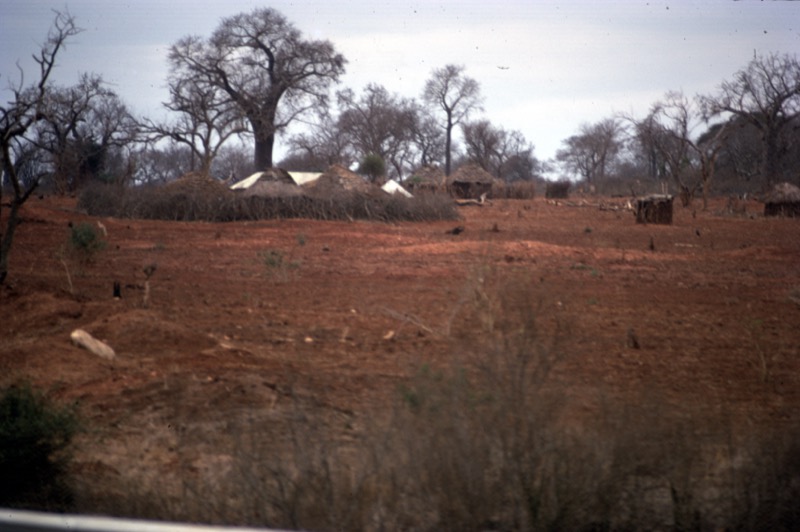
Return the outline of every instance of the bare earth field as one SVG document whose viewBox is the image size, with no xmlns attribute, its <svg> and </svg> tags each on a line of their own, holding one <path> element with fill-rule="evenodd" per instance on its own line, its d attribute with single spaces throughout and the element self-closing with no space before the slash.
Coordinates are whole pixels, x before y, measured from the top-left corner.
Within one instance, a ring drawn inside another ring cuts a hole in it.
<svg viewBox="0 0 800 532">
<path fill-rule="evenodd" d="M 90 430 L 80 436 L 75 467 L 78 475 L 113 492 L 114 480 L 136 483 L 144 492 L 151 484 L 167 483 L 179 470 L 201 476 L 231 459 L 213 445 L 233 424 L 272 419 L 276 439 L 285 428 L 281 420 L 299 404 L 327 422 L 325 438 L 351 439 L 395 400 L 399 389 L 423 364 L 447 365 L 472 332 L 475 295 L 516 283 L 534 300 L 545 332 L 560 324 L 563 350 L 569 354 L 555 366 L 549 380 L 565 390 L 567 417 L 575 423 L 599 413 L 600 402 L 635 403 L 656 395 L 661 403 L 702 421 L 725 417 L 740 436 L 796 423 L 800 415 L 800 219 L 764 219 L 761 203 L 750 202 L 746 218 L 721 215 L 723 201 L 712 202 L 708 213 L 676 206 L 673 226 L 637 225 L 630 211 L 600 209 L 598 197 L 556 204 L 541 199 L 496 201 L 491 206 L 461 208 L 462 221 L 389 224 L 285 220 L 215 224 L 89 218 L 75 210 L 75 199 L 34 198 L 25 205 L 12 252 L 9 276 L 0 293 L 0 385 L 26 379 L 63 401 L 77 401 Z M 65 253 L 70 223 L 103 223 L 108 245 L 87 263 Z M 70 343 L 70 332 L 81 327 L 114 348 L 117 359 L 106 361 Z M 157 264 L 145 305 L 145 266 Z M 112 299 L 113 281 L 121 282 L 122 299 Z M 458 224 L 465 230 L 456 236 L 447 232 Z"/>
</svg>

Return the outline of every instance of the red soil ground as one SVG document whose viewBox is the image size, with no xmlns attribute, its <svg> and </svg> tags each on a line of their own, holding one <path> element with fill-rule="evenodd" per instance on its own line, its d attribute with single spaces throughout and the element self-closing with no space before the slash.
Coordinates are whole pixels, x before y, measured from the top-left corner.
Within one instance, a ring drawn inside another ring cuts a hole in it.
<svg viewBox="0 0 800 532">
<path fill-rule="evenodd" d="M 76 211 L 74 199 L 32 199 L 25 205 L 11 255 L 9 279 L 0 291 L 0 385 L 26 379 L 66 401 L 77 401 L 90 428 L 75 459 L 87 474 L 128 476 L 135 470 L 152 479 L 169 472 L 179 459 L 176 448 L 192 439 L 195 463 L 212 460 L 215 451 L 202 443 L 232 419 L 289 407 L 294 397 L 329 414 L 346 433 L 357 429 L 370 409 L 391 399 L 400 385 L 423 363 L 444 363 L 472 323 L 466 319 L 476 287 L 517 282 L 539 306 L 543 328 L 556 321 L 567 325 L 564 347 L 570 353 L 554 374 L 577 403 L 597 390 L 630 401 L 650 392 L 709 416 L 723 412 L 743 428 L 781 425 L 800 415 L 800 219 L 764 219 L 759 203 L 748 204 L 748 217 L 720 215 L 723 201 L 712 203 L 708 213 L 676 206 L 673 225 L 638 225 L 629 211 L 600 209 L 597 197 L 557 204 L 543 200 L 498 201 L 489 206 L 462 208 L 460 222 L 382 224 L 288 220 L 216 224 L 90 218 Z M 86 264 L 68 253 L 69 223 L 100 222 L 107 229 L 107 247 Z M 114 348 L 117 360 L 106 361 L 70 343 L 70 332 L 81 327 Z M 158 265 L 150 280 L 149 304 L 144 306 L 145 266 Z M 122 300 L 112 299 L 113 281 L 122 283 Z M 457 224 L 466 229 L 459 235 L 447 234 Z"/>
</svg>

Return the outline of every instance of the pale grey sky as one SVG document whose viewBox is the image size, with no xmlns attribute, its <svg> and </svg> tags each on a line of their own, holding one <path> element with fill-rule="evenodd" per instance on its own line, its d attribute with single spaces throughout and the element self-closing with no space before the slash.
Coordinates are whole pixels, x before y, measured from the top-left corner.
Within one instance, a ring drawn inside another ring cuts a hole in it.
<svg viewBox="0 0 800 532">
<path fill-rule="evenodd" d="M 683 90 L 688 96 L 711 92 L 757 54 L 800 52 L 800 2 L 703 0 L 689 1 L 566 0 L 562 1 L 504 0 L 493 2 L 470 0 L 411 1 L 407 0 L 278 0 L 267 3 L 242 0 L 126 0 L 0 0 L 0 88 L 18 80 L 17 59 L 34 76 L 29 58 L 43 40 L 53 18 L 52 10 L 67 8 L 85 31 L 73 40 L 60 58 L 55 80 L 63 84 L 75 83 L 80 72 L 100 73 L 135 112 L 154 117 L 161 113 L 160 103 L 165 99 L 166 55 L 169 46 L 185 34 L 210 35 L 221 18 L 265 6 L 276 8 L 309 37 L 329 39 L 349 61 L 341 86 L 359 91 L 372 81 L 404 96 L 418 97 L 432 69 L 451 63 L 465 65 L 467 74 L 479 81 L 485 101 L 483 116 L 496 125 L 522 132 L 535 147 L 535 155 L 542 160 L 552 158 L 564 139 L 577 132 L 578 127 L 624 111 L 641 117 L 667 90 Z"/>
</svg>

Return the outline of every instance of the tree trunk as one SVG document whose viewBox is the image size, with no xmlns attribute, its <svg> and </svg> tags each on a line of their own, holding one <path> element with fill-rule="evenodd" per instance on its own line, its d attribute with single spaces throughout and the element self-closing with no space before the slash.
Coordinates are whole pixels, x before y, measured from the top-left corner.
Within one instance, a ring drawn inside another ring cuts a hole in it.
<svg viewBox="0 0 800 532">
<path fill-rule="evenodd" d="M 273 162 L 274 133 L 264 138 L 255 138 L 255 146 L 254 169 L 256 171 L 262 171 L 272 167 Z"/>
<path fill-rule="evenodd" d="M 448 110 L 447 117 L 446 137 L 445 154 L 445 176 L 449 178 L 451 171 L 451 154 L 452 132 L 453 127 L 452 120 L 452 113 Z"/>
<path fill-rule="evenodd" d="M 768 127 L 764 133 L 765 137 L 763 156 L 764 160 L 763 163 L 765 186 L 766 189 L 771 189 L 775 183 L 778 175 L 778 161 L 779 157 L 778 136 L 778 129 L 774 127 Z"/>
<path fill-rule="evenodd" d="M 4 232 L 0 233 L 0 284 L 3 284 L 7 276 L 8 270 L 8 257 L 12 246 L 13 238 L 16 227 L 19 223 L 18 214 L 20 204 L 17 200 L 12 200 L 9 214 Z"/>
</svg>

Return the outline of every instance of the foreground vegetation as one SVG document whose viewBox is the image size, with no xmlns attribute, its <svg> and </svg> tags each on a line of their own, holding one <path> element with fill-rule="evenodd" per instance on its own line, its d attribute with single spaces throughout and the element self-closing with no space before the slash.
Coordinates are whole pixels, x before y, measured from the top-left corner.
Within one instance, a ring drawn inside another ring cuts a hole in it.
<svg viewBox="0 0 800 532">
<path fill-rule="evenodd" d="M 202 434 L 203 441 L 229 460 L 202 476 L 184 455 L 174 477 L 152 485 L 122 477 L 115 486 L 88 486 L 75 474 L 69 498 L 57 500 L 71 511 L 173 520 L 319 530 L 639 530 L 643 529 L 698 530 L 721 528 L 736 530 L 791 530 L 800 517 L 797 501 L 800 494 L 800 427 L 794 423 L 768 430 L 742 431 L 725 411 L 710 417 L 701 407 L 680 407 L 654 392 L 624 403 L 598 388 L 587 412 L 575 407 L 572 393 L 554 376 L 573 355 L 571 325 L 547 311 L 558 298 L 520 272 L 502 277 L 487 268 L 475 272 L 451 315 L 451 361 L 436 365 L 422 361 L 405 383 L 396 389 L 390 408 L 364 411 L 365 422 L 347 439 L 323 409 L 292 394 L 291 408 L 280 413 L 255 411 L 229 419 L 223 432 Z M 30 424 L 46 428 L 43 439 L 64 442 L 64 422 L 53 423 L 51 414 L 35 409 L 25 415 L 47 422 Z M 42 499 L 18 502 L 22 507 L 52 507 L 48 489 Z M 177 446 L 179 454 L 192 447 L 192 432 L 186 430 Z M 37 479 L 34 469 L 3 478 Z M 18 448 L 16 440 L 4 439 L 3 453 Z"/>
</svg>

